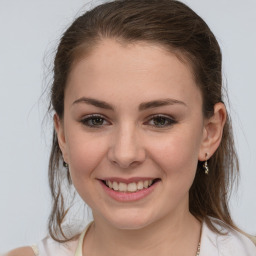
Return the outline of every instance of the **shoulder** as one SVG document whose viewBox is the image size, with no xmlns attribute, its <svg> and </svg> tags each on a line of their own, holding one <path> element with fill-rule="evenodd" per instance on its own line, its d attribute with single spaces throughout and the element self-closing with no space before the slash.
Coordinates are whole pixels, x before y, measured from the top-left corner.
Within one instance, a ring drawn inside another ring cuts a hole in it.
<svg viewBox="0 0 256 256">
<path fill-rule="evenodd" d="M 23 247 L 15 249 L 2 256 L 36 256 L 34 255 L 43 256 L 54 256 L 58 255 L 65 256 L 73 256 L 76 249 L 78 243 L 78 239 L 75 239 L 71 241 L 69 241 L 65 243 L 60 243 L 56 241 L 49 237 L 46 237 L 34 246 Z"/>
<path fill-rule="evenodd" d="M 31 247 L 20 247 L 22 248 L 18 248 L 11 251 L 3 255 L 6 256 L 34 256 L 34 253 Z"/>
<path fill-rule="evenodd" d="M 250 256 L 256 256 L 256 247 L 253 243 L 248 237 L 241 233 L 235 230 L 221 222 L 215 219 L 212 219 L 212 223 L 222 234 L 218 234 L 209 229 L 205 223 L 203 224 L 202 239 L 202 251 L 205 251 L 205 255 L 211 255 L 230 256 L 228 255 L 237 256 L 245 255 Z"/>
<path fill-rule="evenodd" d="M 73 256 L 76 249 L 78 243 L 78 239 L 74 239 L 74 240 L 63 243 L 60 243 L 54 240 L 50 237 L 46 237 L 37 244 L 37 249 L 39 253 L 39 256 L 53 256 L 57 255 L 68 256 Z"/>
</svg>

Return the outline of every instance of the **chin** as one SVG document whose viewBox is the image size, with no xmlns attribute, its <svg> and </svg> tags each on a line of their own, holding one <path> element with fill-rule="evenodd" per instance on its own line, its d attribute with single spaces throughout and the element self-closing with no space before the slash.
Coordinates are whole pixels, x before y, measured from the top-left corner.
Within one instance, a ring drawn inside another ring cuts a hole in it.
<svg viewBox="0 0 256 256">
<path fill-rule="evenodd" d="M 109 219 L 108 217 L 108 222 L 113 226 L 118 229 L 129 230 L 136 230 L 144 228 L 152 223 L 153 221 L 151 217 L 145 214 L 137 212 L 135 213 L 131 211 L 129 211 L 127 212 L 122 214 L 120 213 L 116 215 L 113 214 Z"/>
<path fill-rule="evenodd" d="M 149 224 L 149 222 L 142 221 L 138 220 L 140 221 L 132 220 L 130 221 L 125 221 L 127 222 L 119 221 L 115 221 L 115 222 L 111 224 L 116 227 L 114 228 L 125 230 L 137 230 L 142 229 L 148 226 Z"/>
</svg>

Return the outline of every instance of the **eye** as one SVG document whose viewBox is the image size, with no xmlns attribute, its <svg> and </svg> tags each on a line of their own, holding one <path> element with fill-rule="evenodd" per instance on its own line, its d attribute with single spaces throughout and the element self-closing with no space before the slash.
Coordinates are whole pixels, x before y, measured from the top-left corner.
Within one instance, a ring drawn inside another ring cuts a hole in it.
<svg viewBox="0 0 256 256">
<path fill-rule="evenodd" d="M 102 126 L 109 125 L 109 123 L 103 116 L 96 114 L 92 114 L 94 115 L 85 116 L 81 121 L 82 124 L 89 127 L 96 128 L 101 128 Z"/>
<path fill-rule="evenodd" d="M 158 128 L 164 128 L 172 125 L 176 123 L 177 123 L 173 118 L 164 116 L 162 115 L 158 115 L 151 117 L 147 123 L 151 126 Z"/>
</svg>

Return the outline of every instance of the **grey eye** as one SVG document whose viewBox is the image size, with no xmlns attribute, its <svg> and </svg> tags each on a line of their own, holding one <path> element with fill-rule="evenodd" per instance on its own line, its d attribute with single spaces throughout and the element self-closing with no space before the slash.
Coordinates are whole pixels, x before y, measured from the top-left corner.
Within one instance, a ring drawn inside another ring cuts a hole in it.
<svg viewBox="0 0 256 256">
<path fill-rule="evenodd" d="M 170 126 L 176 123 L 176 121 L 169 117 L 168 117 L 161 115 L 156 115 L 158 116 L 154 116 L 149 120 L 148 124 L 154 127 L 159 128 L 163 128 L 169 126 Z"/>
<path fill-rule="evenodd" d="M 157 117 L 153 118 L 154 125 L 159 126 L 163 126 L 167 124 L 168 124 L 168 122 L 167 118 L 163 117 L 159 116 L 161 117 Z"/>
<path fill-rule="evenodd" d="M 92 115 L 87 117 L 86 117 L 81 120 L 81 123 L 86 126 L 91 127 L 100 128 L 100 127 L 105 125 L 108 124 L 108 123 L 105 118 L 99 115 Z"/>
</svg>

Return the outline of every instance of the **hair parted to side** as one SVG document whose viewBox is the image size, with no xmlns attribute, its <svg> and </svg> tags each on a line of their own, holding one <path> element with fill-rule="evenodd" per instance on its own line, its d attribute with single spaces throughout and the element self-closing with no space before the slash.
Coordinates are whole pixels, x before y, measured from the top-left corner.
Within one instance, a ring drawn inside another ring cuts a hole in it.
<svg viewBox="0 0 256 256">
<path fill-rule="evenodd" d="M 213 114 L 214 105 L 219 102 L 223 102 L 222 73 L 222 57 L 220 48 L 215 37 L 205 22 L 193 11 L 183 3 L 173 0 L 117 0 L 100 5 L 77 18 L 62 36 L 57 51 L 54 63 L 54 78 L 51 90 L 51 98 L 50 107 L 62 120 L 64 111 L 64 98 L 67 79 L 74 62 L 90 53 L 94 47 L 108 37 L 126 43 L 146 42 L 163 46 L 169 51 L 176 54 L 181 60 L 189 64 L 194 74 L 195 80 L 202 93 L 203 101 L 203 113 L 206 118 Z M 199 221 L 205 220 L 212 230 L 218 232 L 211 223 L 209 217 L 214 217 L 237 229 L 231 218 L 228 205 L 228 199 L 234 182 L 238 175 L 238 161 L 234 145 L 232 129 L 229 116 L 224 127 L 222 140 L 220 146 L 208 162 L 210 174 L 206 176 L 199 161 L 195 178 L 189 194 L 189 205 L 190 211 Z M 55 131 L 53 131 L 52 149 L 49 164 L 49 180 L 53 204 L 48 226 L 50 235 L 57 241 L 61 242 L 68 241 L 72 237 L 67 237 L 62 228 L 62 223 L 68 212 L 69 206 L 66 206 L 61 187 L 63 180 L 62 169 L 59 163 L 63 160 Z M 71 181 L 68 171 L 65 177 L 71 187 Z"/>
</svg>

